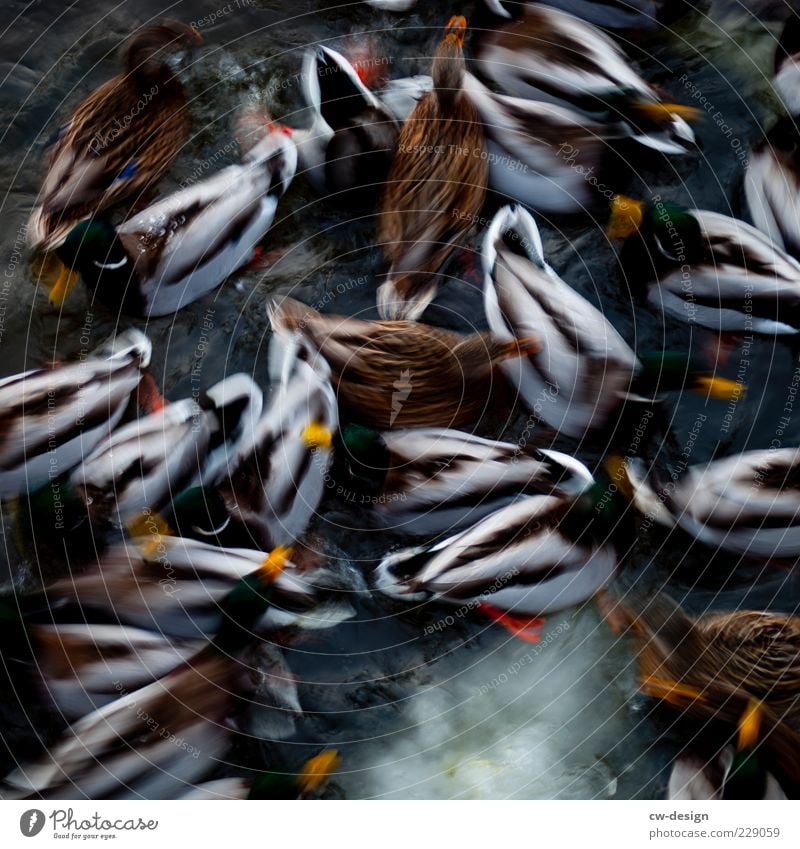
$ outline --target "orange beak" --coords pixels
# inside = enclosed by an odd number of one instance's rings
[[[466,17],[460,16],[453,16],[448,23],[445,32],[445,37],[453,40],[457,43],[459,47],[463,46],[467,25]]]

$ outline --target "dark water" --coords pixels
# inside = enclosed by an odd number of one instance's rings
[[[666,767],[680,742],[675,731],[636,695],[628,645],[614,639],[592,610],[569,611],[548,621],[540,648],[510,640],[498,629],[467,617],[448,621],[448,608],[411,615],[384,599],[363,597],[355,621],[310,637],[286,653],[308,714],[294,739],[280,746],[245,740],[234,751],[235,759],[253,765],[294,765],[321,744],[339,746],[345,764],[329,793],[347,796],[645,798],[663,795]],[[0,71],[2,225],[0,232],[0,376],[78,354],[130,322],[89,303],[82,287],[60,315],[33,283],[24,246],[24,225],[38,189],[46,147],[69,108],[116,72],[115,47],[135,27],[160,14],[198,22],[218,14],[215,24],[200,26],[205,43],[184,65],[182,76],[191,99],[194,133],[158,190],[163,193],[236,160],[230,140],[234,112],[244,103],[263,102],[292,125],[305,126],[297,75],[304,47],[321,40],[343,48],[367,34],[396,77],[427,70],[440,27],[458,7],[421,0],[418,13],[393,17],[358,3],[288,2],[128,2],[26,3],[5,2]],[[285,198],[264,247],[283,253],[271,270],[243,273],[189,308],[143,327],[154,342],[154,374],[170,399],[190,394],[190,373],[199,365],[205,386],[242,369],[267,388],[265,301],[284,292],[331,311],[374,317],[375,277],[382,259],[371,246],[374,221],[369,213],[337,209],[298,180]],[[743,215],[741,183],[748,148],[778,112],[769,84],[775,40],[788,4],[715,0],[660,33],[627,44],[645,74],[679,101],[690,103],[697,91],[715,106],[699,128],[700,153],[680,160],[642,164],[627,177],[631,194],[655,193],[697,207]],[[749,448],[800,444],[800,410],[781,424],[782,410],[800,359],[790,345],[757,338],[746,353],[735,349],[721,373],[748,383],[748,394],[729,412],[727,404],[676,394],[669,401],[672,432],[663,449],[668,455],[693,441],[692,463]],[[632,550],[618,581],[666,587],[692,611],[746,606],[792,611],[800,604],[800,582],[786,571],[749,569],[732,561],[709,563],[708,552],[653,531]],[[566,280],[604,310],[637,350],[690,346],[703,351],[712,339],[660,318],[631,300],[600,222],[543,222],[548,259]],[[327,554],[366,569],[396,540],[367,532],[368,516],[332,496],[310,538]],[[35,749],[35,729],[54,730],[21,690],[7,691],[3,698],[6,740],[16,755]],[[426,318],[463,329],[484,327],[480,294],[473,285],[452,282]],[[58,563],[43,563],[16,537],[8,508],[3,510],[3,583],[30,584],[32,573],[58,571]],[[521,413],[504,422],[487,422],[484,431],[516,442],[526,425]],[[559,443],[593,464],[603,446]]]

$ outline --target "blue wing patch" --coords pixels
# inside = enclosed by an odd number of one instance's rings
[[[117,177],[117,181],[125,180],[130,179],[135,176],[138,170],[137,162],[132,161],[125,166]]]

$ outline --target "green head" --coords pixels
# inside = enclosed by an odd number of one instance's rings
[[[387,446],[382,436],[378,431],[360,425],[350,424],[340,431],[339,439],[343,450],[336,453],[341,455],[347,475],[363,488],[369,491],[380,489],[388,471],[389,457]]]
[[[50,481],[38,489],[28,494],[27,499],[19,499],[18,510],[27,512],[38,536],[44,534],[60,538],[73,531],[86,519],[87,513],[85,504],[70,485],[68,475]]]
[[[252,783],[248,797],[249,799],[275,800],[304,798],[319,791],[327,781],[331,773],[339,767],[341,760],[336,750],[326,750],[306,761],[298,774],[286,773],[265,773],[256,778]]]
[[[252,632],[270,605],[273,593],[274,583],[289,561],[292,553],[290,548],[279,546],[271,552],[257,569],[240,580],[221,602],[219,608],[222,619],[222,623],[212,642],[218,650],[231,654],[235,653],[245,647],[252,639]]]
[[[750,800],[763,799],[766,791],[767,773],[757,750],[762,714],[762,706],[759,700],[751,699],[739,723],[737,748],[723,782],[723,799],[745,799]]]
[[[661,351],[663,352],[646,352],[638,357],[641,367],[635,378],[634,391],[645,396],[651,396],[657,392],[687,390],[695,392],[715,400],[738,400],[744,392],[743,385],[729,379],[715,375],[695,356],[688,352]]]
[[[216,488],[198,486],[187,489],[173,499],[170,510],[164,513],[166,522],[176,535],[202,540],[212,539],[223,532],[229,523],[229,516],[225,500]]]
[[[607,231],[610,239],[625,240],[637,233],[651,243],[657,258],[669,264],[684,264],[696,262],[703,258],[705,251],[704,242],[698,221],[689,209],[678,204],[659,200],[649,203],[621,195],[616,195],[611,202],[611,215]]]
[[[117,237],[115,230],[108,222],[100,219],[88,219],[78,223],[71,229],[66,238],[56,251],[59,258],[66,265],[84,274],[86,270],[91,273],[91,266],[92,262],[106,263],[114,250]]]

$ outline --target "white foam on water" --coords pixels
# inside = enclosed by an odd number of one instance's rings
[[[641,740],[626,746],[626,737],[635,733],[635,719],[627,705],[635,689],[627,647],[613,636],[592,609],[553,616],[545,623],[539,645],[509,637],[494,650],[475,652],[463,647],[429,668],[432,679],[402,706],[404,728],[364,744],[336,778],[349,798],[495,799],[504,798],[581,799],[610,797],[616,794],[618,772],[637,768],[626,761],[633,749],[641,750]]]

